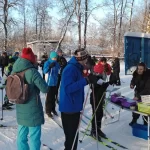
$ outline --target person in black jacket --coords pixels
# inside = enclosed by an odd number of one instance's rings
[[[120,72],[120,62],[118,57],[116,57],[112,63],[112,73],[110,77],[110,78],[114,78],[111,80],[116,80],[116,85],[120,86],[121,85],[120,78],[120,74],[119,76]]]
[[[7,52],[3,52],[1,58],[1,63],[2,73],[2,77],[4,74],[4,69],[7,65],[8,67],[9,57],[7,56]]]
[[[47,61],[48,57],[47,53],[44,53],[43,57],[42,55],[42,60],[40,66],[42,68],[42,72],[43,71],[44,63]],[[45,80],[45,74],[43,72],[43,79]]]
[[[132,90],[133,88],[135,92],[134,96],[134,100],[141,100],[141,95],[150,95],[150,78],[148,69],[147,69],[145,64],[142,62],[138,64],[136,71],[134,71],[132,80],[131,81],[130,87]],[[131,126],[137,122],[137,120],[140,116],[139,114],[133,113],[132,117],[133,117],[131,122],[128,124]],[[145,117],[143,117],[144,125],[147,125],[147,118]]]
[[[92,91],[90,95],[90,103],[92,107],[92,111],[94,116],[95,110],[98,107],[97,111],[96,112],[96,126],[95,123],[95,116],[92,121],[91,131],[91,135],[96,138],[96,129],[98,134],[98,138],[100,141],[102,136],[104,138],[107,136],[102,132],[101,127],[103,115],[103,107],[105,103],[104,104],[105,94],[106,90],[109,85],[109,82],[107,82],[105,83],[100,84],[102,85],[96,84],[95,83],[93,89],[91,86],[92,90]],[[97,79],[99,79],[102,77],[98,76],[97,75]],[[93,94],[94,91],[94,96]],[[96,128],[97,126],[97,130]],[[98,106],[99,105],[99,108]]]
[[[57,52],[58,56],[57,60],[58,64],[59,62],[60,68],[58,76],[57,89],[56,96],[57,102],[59,102],[58,97],[58,93],[61,80],[61,77],[63,70],[67,64],[67,60],[63,57],[63,53],[61,49],[58,49]]]

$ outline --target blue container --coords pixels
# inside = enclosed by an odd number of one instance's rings
[[[138,124],[134,124],[132,127],[132,132],[133,136],[134,136],[145,139],[146,140],[148,140],[148,127],[144,125]]]

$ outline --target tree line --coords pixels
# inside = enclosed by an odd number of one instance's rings
[[[85,49],[89,45],[98,46],[102,50],[108,51],[113,54],[115,53],[118,55],[123,52],[123,36],[125,32],[132,31],[148,33],[150,32],[150,2],[147,0],[139,0],[137,4],[137,0],[104,0],[100,1],[84,0],[0,0],[0,50],[12,50],[16,49],[20,50],[22,47],[26,46],[27,42],[38,40],[52,40],[54,39],[59,41],[57,48],[61,46],[62,42],[66,42],[72,44],[77,44],[79,48],[84,47]],[[104,17],[100,19],[99,16],[102,11],[103,10]],[[57,10],[57,15],[56,17],[52,11]],[[91,18],[94,19],[94,22],[91,21]]]

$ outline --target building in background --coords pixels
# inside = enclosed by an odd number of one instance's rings
[[[33,52],[37,55],[38,60],[41,60],[42,55],[45,53],[47,53],[49,56],[49,52],[52,50],[56,50],[54,49],[56,48],[59,41],[57,40],[50,40],[46,41],[38,40],[39,41],[27,42],[27,47],[28,47],[32,48]]]

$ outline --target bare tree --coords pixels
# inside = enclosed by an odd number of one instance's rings
[[[61,44],[65,37],[69,24],[70,21],[75,11],[75,10],[74,8],[68,19],[62,30],[63,30],[62,33],[62,35],[58,43],[56,50],[61,47]]]
[[[120,12],[120,16],[119,29],[118,42],[118,51],[117,53],[118,57],[120,53],[121,41],[122,31],[122,27],[123,19],[126,7],[127,1],[128,0],[125,0],[125,3],[124,0],[121,0]]]
[[[147,15],[148,17],[148,0],[144,0],[145,8],[144,12],[144,16],[143,19],[144,17],[143,22],[142,28],[143,32],[146,32],[147,24],[148,20]]]
[[[49,19],[48,8],[51,8],[51,4],[49,0],[33,0],[32,2],[34,13],[34,20],[33,18],[35,25],[35,30],[36,38],[37,40],[46,39],[46,35],[45,37],[46,31],[46,21],[48,17]]]
[[[133,10],[134,4],[134,0],[132,0],[131,7],[130,17],[129,24],[129,32],[131,30],[132,24],[132,20]]]
[[[85,16],[84,29],[84,48],[86,48],[87,42],[87,38],[86,40],[87,36],[87,28],[88,14],[88,0],[85,0]]]
[[[7,50],[8,42],[8,27],[10,22],[13,22],[13,20],[10,16],[9,18],[9,10],[12,8],[16,7],[19,3],[20,2],[19,0],[15,0],[10,2],[9,0],[1,0],[0,3],[0,8],[2,12],[0,19],[0,21],[3,25],[4,31],[4,50]]]
[[[27,34],[26,31],[27,33],[26,28],[27,28],[26,25],[26,1],[24,0],[21,1],[21,7],[20,5],[21,9],[21,15],[23,15],[23,33],[24,31],[23,35],[23,39],[24,47],[26,47],[27,38],[26,35]]]
[[[78,22],[78,47],[80,50],[81,46],[81,41],[82,43],[81,38],[81,0],[74,0],[74,3],[76,15]]]

